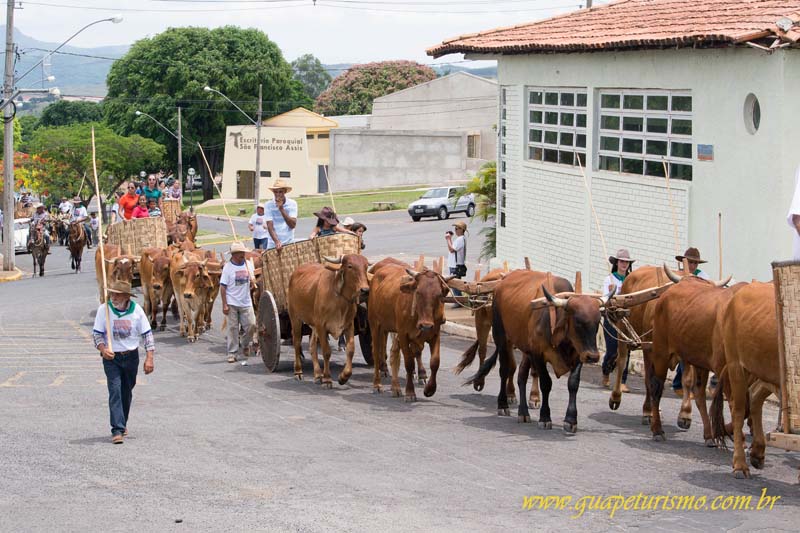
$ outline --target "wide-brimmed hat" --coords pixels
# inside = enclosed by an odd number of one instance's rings
[[[136,297],[135,296],[132,291],[132,287],[131,283],[126,281],[119,280],[117,281],[113,281],[109,284],[107,288],[107,292],[119,294],[124,294],[132,297]]]
[[[708,262],[705,260],[701,259],[700,254],[698,249],[694,247],[689,247],[684,253],[683,255],[679,255],[675,256],[675,259],[680,262],[684,260],[695,262],[699,264]]]
[[[285,189],[287,193],[292,191],[292,187],[283,179],[277,178],[269,188],[271,190],[281,189]]]
[[[35,202],[32,207],[35,209],[38,209],[40,207],[46,207],[40,202]]]
[[[353,218],[348,216],[343,220],[341,224],[345,227],[348,228],[354,224],[355,222]]]
[[[236,241],[231,244],[230,251],[229,251],[231,254],[236,253],[245,253],[249,251],[243,243]]]
[[[467,227],[467,224],[463,221],[459,221],[451,225],[457,228],[459,228],[465,231],[466,231]]]
[[[78,196],[76,196],[70,201],[73,203],[82,203],[82,199]]]
[[[313,213],[314,215],[330,224],[335,226],[339,224],[339,221],[335,213],[331,208],[326,206],[324,207],[318,212]]]
[[[627,261],[632,264],[637,260],[631,258],[629,251],[626,249],[619,249],[616,254],[609,257],[609,261],[612,265],[616,265],[617,261],[621,260]]]

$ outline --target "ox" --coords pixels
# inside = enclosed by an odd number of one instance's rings
[[[220,291],[220,282],[223,266],[224,268],[224,260],[217,261],[215,255],[206,265],[207,270],[211,283],[211,287],[208,291],[206,301],[204,308],[203,317],[205,323],[204,330],[211,330],[212,319],[211,317],[214,303]]]
[[[87,236],[84,228],[83,223],[70,223],[68,231],[68,247],[70,252],[71,264],[71,268],[77,273],[81,271],[81,265],[83,249],[87,243]]]
[[[204,318],[205,305],[208,297],[208,292],[212,286],[211,279],[206,269],[207,260],[196,254],[189,252],[173,253],[170,264],[170,275],[174,294],[178,303],[180,318],[180,336],[186,336],[189,342],[195,342],[199,335],[198,325]]]
[[[101,304],[103,299],[103,290],[104,284],[102,262],[105,256],[106,283],[109,284],[116,281],[124,281],[130,283],[133,281],[134,269],[139,259],[134,256],[122,255],[120,246],[114,245],[104,244],[102,255],[99,247],[95,252],[95,268],[98,287],[98,294]]]
[[[396,333],[391,352],[392,392],[395,397],[401,396],[399,381],[399,352],[402,351],[407,376],[404,401],[417,401],[413,380],[415,359],[421,360],[421,354],[425,344],[429,345],[431,353],[430,365],[431,375],[424,388],[424,395],[429,398],[436,392],[437,384],[436,380],[440,355],[440,328],[444,321],[444,298],[450,292],[445,279],[435,272],[428,270],[420,272],[413,271],[405,264],[388,257],[372,267],[373,278],[367,307],[369,324],[372,335],[374,355],[374,392],[381,393],[381,367],[385,364],[387,336],[390,331]],[[420,378],[424,371],[420,368]]]
[[[507,382],[509,378],[514,346],[523,351],[523,364],[527,358],[538,373],[542,398],[538,427],[545,429],[552,429],[548,396],[553,385],[545,363],[550,363],[557,378],[568,373],[569,402],[563,426],[565,432],[574,433],[577,429],[577,411],[576,400],[582,363],[599,361],[596,339],[602,309],[609,299],[577,294],[564,299],[554,296],[544,287],[548,277],[548,273],[524,270],[510,272],[495,288],[493,302],[493,322],[492,331],[496,344],[495,352],[467,383],[485,377],[499,358],[500,364],[501,387],[498,397],[498,414],[508,416]],[[521,365],[517,380],[519,396],[518,418],[520,422],[531,422],[525,391],[528,375],[525,365]],[[531,301],[543,296],[554,306],[555,324],[551,326],[551,309],[533,309]],[[553,287],[556,292],[572,292],[572,285],[567,279],[552,276]]]
[[[744,450],[743,424],[749,410],[753,440],[750,450],[750,464],[755,468],[763,468],[765,455],[765,437],[763,429],[762,412],[763,403],[771,392],[779,395],[780,373],[778,334],[774,287],[772,283],[754,282],[743,287],[734,294],[723,311],[715,329],[716,349],[720,353],[715,356],[724,360],[725,364],[712,400],[711,415],[714,436],[721,444],[729,433],[723,421],[724,394],[727,393],[733,418],[733,436],[734,444],[733,465],[734,475],[738,478],[750,477]],[[754,384],[748,392],[748,386]]]
[[[310,349],[315,381],[319,380],[324,388],[332,388],[330,369],[331,348],[327,336],[332,335],[336,338],[344,334],[347,342],[345,367],[340,374],[338,381],[343,386],[352,375],[352,362],[355,348],[354,339],[354,326],[358,303],[366,301],[370,291],[367,259],[360,255],[345,255],[337,259],[323,258],[324,264],[306,264],[296,268],[290,279],[287,296],[295,355],[294,373],[297,379],[302,379],[301,344],[303,323],[310,326],[313,332]],[[324,369],[320,371],[317,355],[317,342],[323,347]]]
[[[159,327],[159,331],[164,331],[166,326],[166,318],[167,310],[173,300],[173,289],[170,274],[170,258],[166,250],[155,248],[149,248],[142,251],[140,270],[145,312],[154,328],[158,325],[158,310],[160,304],[162,311],[162,319]]]

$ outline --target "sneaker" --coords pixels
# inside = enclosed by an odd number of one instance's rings
[[[248,364],[247,360],[245,359],[246,360],[242,360],[240,364],[242,365],[240,366],[247,366]]]
[[[123,442],[123,435],[121,434],[114,434],[112,437],[111,442],[114,444],[122,444]]]
[[[228,363],[235,363],[236,361],[236,357],[234,354],[230,354],[227,360]]]

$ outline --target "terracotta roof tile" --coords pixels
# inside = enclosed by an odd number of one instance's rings
[[[796,27],[785,33],[776,27],[776,21],[782,17],[800,21],[800,0],[622,0],[617,2],[540,21],[504,28],[499,28],[446,40],[441,44],[428,49],[427,54],[438,57],[452,53],[490,53],[511,54],[562,51],[585,51],[619,49],[656,48],[678,46],[719,46],[738,43],[774,35],[790,42],[797,42],[800,28]]]

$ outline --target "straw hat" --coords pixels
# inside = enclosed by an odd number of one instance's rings
[[[231,244],[230,250],[230,254],[239,253],[245,253],[249,251],[245,246],[243,243],[236,241]]]
[[[80,197],[79,196],[75,196],[72,200],[72,203],[82,203],[82,201]]]
[[[326,206],[322,208],[319,212],[312,213],[319,218],[325,221],[334,226],[338,225],[339,221],[335,213],[331,208]]]
[[[135,297],[132,291],[132,287],[130,282],[124,281],[118,280],[120,281],[114,281],[109,284],[107,291],[111,293],[122,294],[127,295],[131,297]]]
[[[455,227],[464,230],[465,232],[467,228],[467,224],[463,221],[459,221],[451,225]]]
[[[272,186],[268,188],[273,191],[277,189],[284,189],[287,193],[291,192],[292,188],[283,178],[278,178],[274,180]]]
[[[708,262],[705,260],[701,259],[700,254],[698,249],[694,247],[689,247],[684,253],[683,255],[679,255],[675,256],[675,259],[680,262],[684,260],[695,262],[699,264]]]
[[[35,209],[37,209],[41,207],[46,207],[40,202],[35,202],[32,207]]]
[[[637,260],[631,258],[629,253],[627,249],[619,249],[616,254],[609,257],[609,261],[612,265],[616,265],[617,261],[621,260],[627,261],[632,264]]]

